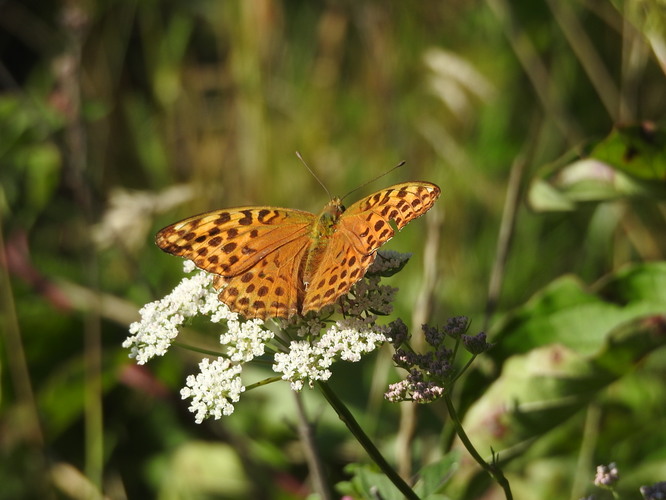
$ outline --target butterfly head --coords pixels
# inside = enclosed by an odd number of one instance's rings
[[[337,197],[333,197],[326,205],[322,211],[320,217],[329,219],[335,222],[341,215],[345,211],[345,207],[341,204],[341,199]]]
[[[332,234],[339,219],[345,209],[341,203],[340,198],[335,197],[328,203],[326,205],[320,213],[318,217],[318,221],[314,229],[315,235],[320,237]]]

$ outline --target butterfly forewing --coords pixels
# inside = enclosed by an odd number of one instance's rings
[[[376,250],[395,234],[388,220],[394,220],[399,230],[415,218],[421,216],[430,209],[440,194],[440,188],[433,184],[424,182],[409,182],[395,185],[375,193],[350,206],[340,217],[336,229],[307,288],[303,305],[303,312],[319,309],[334,302],[364,276],[368,268],[374,262]]]
[[[288,243],[306,235],[315,218],[314,214],[297,210],[267,207],[242,207],[233,209],[219,210],[188,218],[161,230],[156,237],[156,244],[166,252],[190,259],[200,268],[212,273],[230,277],[240,274],[254,266],[268,255]]]
[[[441,191],[439,187],[434,184],[425,182],[409,182],[395,185],[379,191],[360,200],[348,208],[341,219],[341,224],[346,220],[352,221],[352,217],[365,215],[369,218],[370,212],[378,216],[388,224],[388,220],[394,220],[398,229],[402,229],[407,223],[427,212],[433,205],[439,196]],[[379,237],[384,226],[373,228]],[[388,236],[382,243],[391,238]]]

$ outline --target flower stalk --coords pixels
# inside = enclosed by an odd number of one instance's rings
[[[506,499],[511,500],[513,499],[509,483],[500,468],[493,464],[488,464],[480,455],[474,447],[467,435],[464,429],[449,395],[445,394],[443,397],[448,411],[455,428],[458,436],[467,450],[474,459],[500,486],[504,491]]]
[[[330,387],[327,383],[319,381],[317,385],[328,402],[371,458],[382,471],[400,491],[407,498],[411,500],[418,500],[418,496],[390,465],[381,454],[372,441],[362,429],[349,410]]]

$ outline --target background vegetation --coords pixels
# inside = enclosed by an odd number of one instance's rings
[[[328,197],[293,155],[298,149],[332,193],[345,194],[405,159],[408,164],[351,196],[350,200],[395,182],[424,179],[441,185],[443,195],[433,211],[401,232],[388,246],[415,256],[391,284],[400,287],[395,314],[418,331],[420,323],[441,324],[449,315],[471,316],[473,330],[487,329],[497,348],[482,358],[454,394],[471,439],[482,454],[498,451],[517,498],[579,498],[589,493],[596,464],[618,462],[624,498],[639,498],[638,486],[666,479],[666,361],[657,348],[663,344],[666,303],[666,207],[662,201],[666,167],[661,122],[666,112],[666,6],[662,0],[502,0],[426,2],[143,0],[44,3],[33,0],[0,2],[0,162],[2,398],[0,408],[0,498],[165,498],[303,498],[311,491],[288,384],[276,384],[245,394],[232,417],[196,425],[178,393],[198,358],[182,350],[138,368],[120,346],[141,305],[164,295],[181,278],[181,261],[159,251],[151,241],[156,230],[187,215],[228,206],[265,204],[319,211]],[[337,365],[331,382],[391,462],[408,476],[457,447],[444,405],[390,405],[381,398],[387,383],[396,379],[388,349],[356,365]],[[331,485],[350,477],[343,466],[368,460],[316,391],[306,391],[305,398]],[[655,123],[634,130],[635,145],[612,149],[602,179],[584,167],[585,183],[564,168],[621,124]],[[496,498],[497,490],[462,452],[441,490],[452,498]],[[648,166],[639,173],[624,168],[636,157]]]

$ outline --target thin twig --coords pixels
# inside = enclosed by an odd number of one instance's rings
[[[500,227],[494,262],[489,283],[488,296],[484,318],[483,330],[487,330],[500,297],[506,264],[514,235],[517,218],[518,207],[522,198],[522,180],[526,166],[531,162],[536,148],[539,126],[533,126],[531,135],[528,139],[524,152],[515,159],[511,168],[510,174]]]
[[[574,476],[570,498],[582,498],[589,484],[589,472],[593,464],[594,453],[598,442],[601,416],[601,411],[598,405],[593,403],[586,410],[585,422]]]
[[[622,97],[618,89],[613,83],[613,79],[607,69],[581,24],[572,11],[569,3],[558,0],[546,0],[548,5],[566,38],[597,93],[612,121],[617,122],[619,109],[622,107],[626,109],[626,105],[620,105]]]
[[[65,134],[68,182],[84,215],[83,222],[88,230],[92,224],[94,215],[91,188],[85,175],[90,173],[88,161],[87,135],[82,113],[82,90],[81,85],[83,44],[89,23],[89,17],[82,4],[72,3],[65,5],[61,13],[62,27],[70,37],[64,53],[58,62],[57,69],[61,86],[70,106],[65,127]],[[85,317],[84,324],[85,373],[85,468],[86,476],[97,489],[101,492],[104,464],[102,394],[101,373],[102,369],[100,305],[97,256],[93,247],[89,245],[85,250],[84,260],[85,272],[89,281],[90,289],[95,291],[92,297],[93,306]]]
[[[319,455],[317,446],[314,439],[313,430],[312,426],[307,417],[303,403],[301,392],[293,392],[296,403],[299,424],[298,425],[298,431],[302,444],[308,466],[311,475],[314,490],[318,493],[320,499],[325,500],[330,500],[333,498],[330,490],[327,484],[325,471]]]
[[[500,486],[504,491],[506,500],[512,500],[512,495],[509,483],[500,468],[495,464],[488,464],[480,455],[474,447],[464,430],[463,426],[459,419],[454,406],[448,394],[444,394],[444,399],[451,419],[454,423],[458,436],[467,450],[474,459]]]
[[[8,260],[6,256],[2,221],[0,217],[0,311],[2,311],[4,328],[1,329],[5,343],[6,356],[8,371],[14,389],[17,403],[23,408],[26,428],[30,430],[27,434],[34,445],[41,448],[44,442],[43,433],[40,423],[38,409],[30,377],[30,373],[23,344],[20,326],[17,314],[11,282],[9,277]]]

